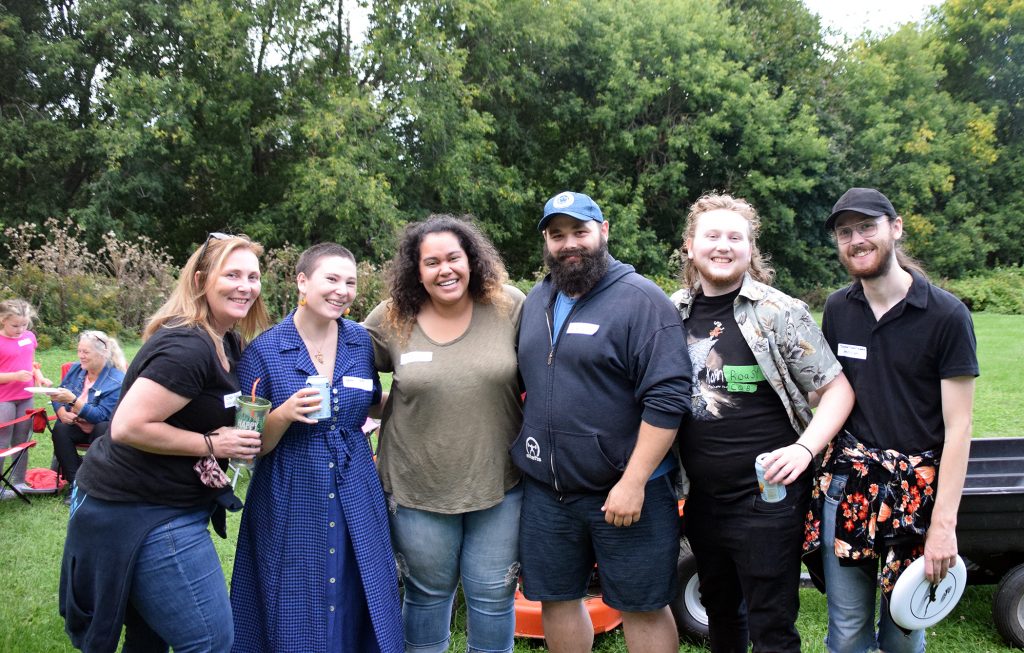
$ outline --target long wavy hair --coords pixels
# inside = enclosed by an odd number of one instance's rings
[[[752,205],[742,198],[735,198],[729,195],[709,193],[702,196],[690,207],[686,220],[680,250],[682,265],[680,279],[685,288],[696,290],[699,286],[699,273],[687,256],[686,242],[695,237],[697,221],[706,212],[717,210],[727,210],[739,214],[747,221],[749,228],[749,238],[751,246],[751,259],[748,271],[752,278],[760,282],[771,285],[775,276],[775,271],[769,264],[769,257],[760,252],[756,240],[760,230],[760,218]]]
[[[122,371],[127,370],[127,363],[126,358],[117,340],[101,331],[95,330],[88,330],[81,333],[79,339],[79,343],[86,343],[95,351],[105,358],[106,363]]]
[[[192,254],[180,272],[176,286],[167,300],[150,318],[143,332],[143,341],[147,340],[161,328],[196,327],[204,329],[212,340],[222,364],[227,367],[228,363],[221,339],[213,329],[206,294],[213,284],[227,257],[236,250],[243,249],[251,251],[258,257],[263,254],[263,247],[243,235],[221,238],[208,237],[206,243]],[[247,314],[236,326],[245,344],[269,326],[269,318],[261,293],[254,300]]]
[[[421,243],[427,235],[437,233],[453,233],[468,257],[470,269],[469,290],[470,296],[475,303],[496,305],[504,311],[512,307],[502,288],[508,277],[504,264],[495,247],[473,222],[473,216],[467,215],[459,217],[447,214],[434,214],[421,222],[411,223],[406,226],[397,251],[389,267],[387,278],[391,300],[386,313],[385,322],[392,331],[403,338],[407,338],[421,308],[430,298],[421,281],[419,269]]]

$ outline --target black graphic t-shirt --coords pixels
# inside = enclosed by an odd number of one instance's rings
[[[688,416],[682,428],[680,440],[682,459],[695,493],[710,495],[720,500],[733,500],[757,491],[754,462],[757,455],[793,443],[797,438],[780,398],[764,376],[735,321],[733,306],[739,289],[729,294],[715,297],[699,296],[695,298],[690,315],[684,322],[693,374],[692,416]]]

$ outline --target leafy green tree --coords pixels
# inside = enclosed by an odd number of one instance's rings
[[[907,223],[907,246],[911,253],[923,259],[928,269],[941,276],[955,276],[984,264],[987,246],[978,213],[978,198],[988,190],[988,171],[997,155],[993,135],[995,115],[971,103],[959,102],[940,87],[946,74],[938,59],[940,48],[928,33],[907,26],[878,40],[858,40],[837,58],[829,91],[829,127],[837,153],[830,176],[836,180],[834,198],[849,186],[875,186],[886,192]]]
[[[947,0],[936,12],[936,36],[942,47],[940,59],[948,73],[942,85],[958,100],[975,104],[996,115],[996,157],[991,166],[988,188],[977,188],[977,218],[985,238],[988,265],[1018,264],[1024,261],[1024,191],[1020,183],[1020,172],[1024,167],[1024,3],[1019,0]]]

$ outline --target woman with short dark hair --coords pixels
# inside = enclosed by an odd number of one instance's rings
[[[234,650],[271,652],[322,651],[399,653],[403,650],[398,582],[389,536],[384,496],[373,464],[372,453],[362,430],[369,408],[380,403],[381,385],[373,364],[373,346],[363,326],[343,318],[357,294],[357,263],[349,250],[335,243],[321,243],[300,254],[296,269],[299,307],[252,343],[239,364],[239,376],[246,388],[256,382],[256,394],[270,401],[272,409],[264,426],[261,454],[249,487],[238,540],[231,592],[236,634]],[[309,386],[310,377],[319,376],[319,390]]]

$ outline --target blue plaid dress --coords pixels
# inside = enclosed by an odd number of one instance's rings
[[[292,423],[275,449],[258,462],[250,484],[241,523],[231,588],[231,599],[235,628],[234,651],[249,653],[266,651],[367,652],[400,653],[404,647],[398,584],[383,492],[362,428],[370,405],[379,401],[381,391],[370,338],[361,325],[340,319],[338,345],[331,395],[332,417],[313,425]],[[255,378],[261,379],[256,392],[278,407],[317,372],[294,325],[292,314],[247,346],[237,371],[242,388],[250,388]]]

